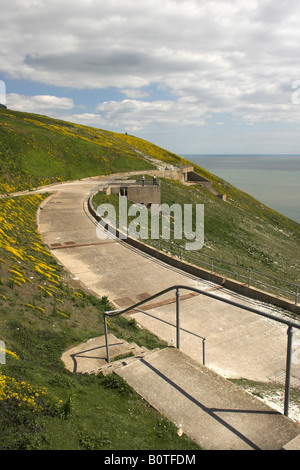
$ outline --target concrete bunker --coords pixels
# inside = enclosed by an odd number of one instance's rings
[[[161,187],[160,182],[152,181],[139,181],[130,180],[126,181],[116,181],[109,186],[106,191],[107,195],[113,194],[117,194],[120,196],[125,196],[132,202],[145,205],[146,207],[150,208],[152,204],[161,204]]]

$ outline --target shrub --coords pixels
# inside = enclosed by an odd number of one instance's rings
[[[84,431],[79,434],[79,441],[80,447],[84,450],[100,450],[103,446],[111,443],[108,433],[101,431]]]

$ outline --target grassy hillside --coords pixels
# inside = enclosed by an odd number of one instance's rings
[[[154,167],[144,158],[142,151],[146,151],[149,156],[159,158],[168,162],[179,163],[182,158],[139,139],[126,135],[105,131],[61,121],[34,114],[22,113],[4,109],[0,109],[0,193],[32,188],[41,185],[60,181],[80,179],[86,177],[125,171],[150,169]]]
[[[196,449],[196,445],[184,437],[179,437],[174,426],[149,407],[123,382],[96,376],[74,375],[65,370],[60,358],[63,351],[72,345],[103,334],[102,312],[109,307],[109,298],[96,299],[77,287],[44,246],[36,229],[35,215],[38,207],[46,195],[33,195],[16,198],[0,199],[0,340],[6,343],[6,364],[0,364],[0,450],[13,449],[161,449],[165,450]],[[54,182],[131,170],[142,171],[152,167],[147,156],[169,163],[180,163],[183,159],[167,151],[135,137],[86,127],[31,114],[0,109],[0,194]],[[163,201],[169,203],[205,203],[205,245],[203,252],[212,256],[254,267],[299,283],[299,249],[300,225],[284,217],[222,180],[200,168],[195,167],[200,174],[211,180],[216,191],[227,194],[227,203],[203,188],[188,187],[164,178],[162,186]],[[115,335],[151,348],[164,346],[159,339],[122,318],[114,318],[109,327]]]
[[[0,366],[0,450],[31,449],[69,450],[134,449],[199,449],[195,444],[183,436],[179,437],[175,426],[148,406],[123,380],[113,377],[74,375],[66,370],[60,358],[63,351],[73,345],[104,333],[102,312],[110,307],[107,298],[98,299],[78,289],[44,246],[36,229],[35,218],[36,210],[45,196],[33,195],[17,198],[0,200],[0,338],[6,345],[6,363]],[[110,321],[110,330],[118,337],[152,348],[165,346],[159,339],[124,318],[115,318]]]
[[[277,277],[295,283],[300,283],[300,224],[294,222],[269,208],[250,196],[225,183],[218,182],[214,183],[214,187],[227,194],[227,201],[222,200],[203,188],[187,187],[179,183],[165,180],[162,186],[162,200],[170,204],[176,200],[183,204],[199,203],[204,204],[204,246],[200,253]],[[192,251],[191,256],[196,255]]]

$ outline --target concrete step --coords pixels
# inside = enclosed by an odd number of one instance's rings
[[[168,348],[161,350],[157,350],[123,366],[115,369],[115,373],[122,377],[146,400],[157,410],[176,424],[184,433],[206,449],[223,450],[278,450],[283,448],[300,435],[300,426],[239,387],[235,385],[206,367],[196,362],[180,351],[174,348]]]
[[[132,348],[132,356],[122,358],[118,360],[112,360],[110,363],[106,364],[95,370],[91,373],[102,373],[103,375],[107,375],[114,372],[117,373],[118,370],[129,365],[131,365],[136,362],[147,357],[157,351],[157,349],[150,351],[144,348],[137,348],[139,349]]]

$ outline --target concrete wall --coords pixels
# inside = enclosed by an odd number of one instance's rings
[[[200,184],[207,188],[211,188],[212,186],[211,182],[205,178],[194,172],[194,166],[187,166],[185,167],[180,167],[166,168],[162,170],[147,170],[143,172],[133,172],[130,174],[136,174],[140,175],[142,173],[146,175],[155,175],[158,177],[171,179],[179,181],[183,183],[191,183]],[[116,193],[117,191],[116,186],[125,186],[130,185],[135,183],[134,179],[127,181],[125,180],[121,183],[114,181],[111,186],[112,188],[111,192]],[[121,175],[122,174],[116,174]]]
[[[157,174],[162,177],[173,179],[179,181],[183,183],[191,183],[198,184],[209,189],[212,185],[210,181],[203,177],[193,171],[194,170],[193,166],[186,166],[188,167],[168,169],[158,171]]]
[[[188,171],[187,176],[187,181],[190,182],[194,182],[199,184],[205,187],[210,188],[211,186],[211,182],[205,178],[201,176],[193,171]]]
[[[142,184],[135,184],[131,183],[127,185],[125,181],[124,184],[118,185],[110,185],[106,190],[106,195],[114,194],[118,194],[123,196],[127,196],[130,201],[136,203],[141,203],[147,206],[150,204],[161,204],[161,185],[146,184],[144,187]]]
[[[155,174],[163,178],[167,178],[179,181],[184,182],[184,177],[182,173],[181,173],[176,169],[169,169],[165,170],[158,170]],[[154,171],[153,173],[155,173]]]

